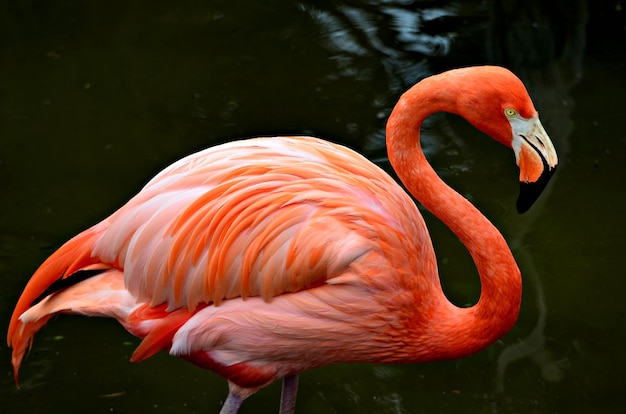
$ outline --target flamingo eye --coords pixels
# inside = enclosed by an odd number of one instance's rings
[[[507,108],[504,110],[504,114],[509,118],[513,117],[517,115],[517,111],[514,111],[516,110],[509,108]]]

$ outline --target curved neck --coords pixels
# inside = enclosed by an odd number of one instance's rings
[[[478,271],[481,282],[481,294],[477,304],[469,308],[459,308],[453,305],[442,295],[443,300],[438,302],[439,309],[431,309],[437,319],[428,336],[448,342],[445,346],[432,345],[441,351],[440,358],[454,358],[468,355],[481,349],[504,335],[513,325],[517,318],[521,301],[521,277],[518,267],[506,242],[500,233],[471,203],[443,182],[426,160],[420,145],[420,128],[425,118],[436,112],[452,112],[462,115],[462,111],[458,110],[452,86],[446,89],[446,83],[436,82],[436,78],[430,78],[417,84],[403,95],[391,114],[387,126],[387,148],[390,161],[399,178],[415,198],[452,230],[470,252]],[[459,343],[450,348],[451,338],[437,335],[433,331],[458,333],[455,338]],[[446,351],[441,348],[455,350]]]

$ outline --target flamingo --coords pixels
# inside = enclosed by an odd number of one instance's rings
[[[533,204],[557,166],[557,155],[522,82],[508,70],[494,65],[456,69],[423,79],[402,95],[386,123],[389,160],[403,185],[426,208],[446,224],[466,246],[476,264],[483,289],[476,305],[462,309],[449,302],[442,291],[433,247],[425,224],[413,199],[388,174],[362,156],[347,148],[313,137],[265,137],[236,141],[209,148],[177,161],[155,176],[139,193],[109,217],[66,242],[41,265],[28,282],[15,307],[7,333],[16,383],[24,354],[31,347],[34,335],[56,314],[75,314],[113,318],[141,340],[130,361],[141,361],[162,350],[213,371],[228,380],[229,392],[220,413],[236,413],[245,398],[276,380],[283,379],[281,413],[294,412],[298,375],[307,369],[339,362],[415,363],[464,357],[483,349],[505,334],[515,324],[521,304],[521,273],[503,236],[471,203],[444,183],[429,164],[420,147],[420,126],[427,116],[442,111],[459,114],[480,130],[513,150],[520,173],[520,195],[516,206],[521,213]]]

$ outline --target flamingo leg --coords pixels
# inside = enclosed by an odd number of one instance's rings
[[[229,392],[228,396],[221,409],[219,414],[236,414],[238,411],[244,399],[236,395],[231,392]]]
[[[295,414],[295,407],[298,385],[298,375],[292,375],[283,378],[283,381],[281,395],[281,400],[279,414]]]

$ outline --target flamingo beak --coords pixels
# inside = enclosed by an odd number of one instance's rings
[[[520,192],[517,202],[517,209],[520,214],[526,212],[534,203],[543,191],[554,172],[558,163],[558,159],[555,148],[537,116],[527,119],[518,117],[510,119],[513,135],[512,146],[515,153],[517,164],[520,169]]]

